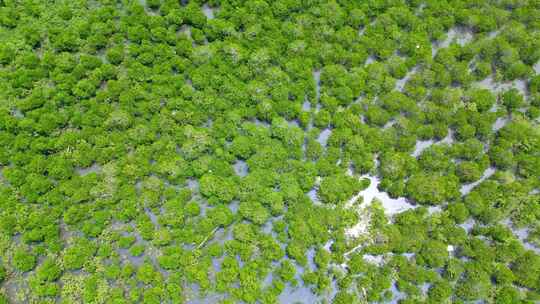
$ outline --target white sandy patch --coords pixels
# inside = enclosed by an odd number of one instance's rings
[[[356,207],[360,217],[359,222],[345,231],[346,237],[355,238],[368,232],[370,217],[367,207],[371,205],[374,199],[380,201],[384,210],[386,215],[390,217],[398,213],[414,208],[416,207],[412,205],[405,198],[401,197],[394,199],[390,197],[387,193],[378,189],[380,181],[378,177],[370,175],[361,175],[361,179],[366,178],[370,180],[370,185],[365,189],[361,191],[347,202],[345,206],[347,208],[351,208]],[[363,202],[359,205],[353,204],[361,197],[363,198]]]

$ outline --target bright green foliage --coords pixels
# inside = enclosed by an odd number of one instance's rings
[[[7,272],[4,266],[2,265],[0,265],[0,283],[4,281],[5,280],[7,276]]]
[[[517,89],[513,88],[502,94],[502,99],[503,103],[509,111],[512,111],[517,109],[523,106],[524,102],[523,97],[519,92]]]
[[[366,187],[365,183],[353,177],[345,175],[332,175],[334,176],[329,176],[323,179],[320,186],[319,192],[319,196],[324,203],[336,204],[345,202],[348,199],[354,194]]]
[[[540,77],[536,76],[540,58],[539,1],[292,1],[288,0],[220,1],[51,1],[0,1],[0,284],[0,303],[282,303],[469,303],[534,303],[540,301],[540,206]]]
[[[417,202],[423,204],[440,204],[444,202],[457,197],[458,195],[458,179],[454,176],[447,176],[427,175],[422,173],[420,174],[411,176],[407,184],[407,190],[409,195]]]
[[[418,259],[420,264],[425,264],[431,267],[435,268],[439,268],[444,266],[446,261],[448,257],[447,247],[444,243],[436,241],[426,241],[420,250]]]
[[[35,266],[37,261],[35,255],[34,255],[23,248],[19,248],[15,250],[15,251],[12,258],[12,264],[15,268],[16,269],[20,271],[25,272],[32,270]]]
[[[63,260],[63,264],[65,268],[69,270],[73,270],[82,268],[89,258],[93,256],[96,249],[94,244],[90,241],[85,239],[78,239],[73,246],[66,249],[64,253]]]
[[[221,202],[225,202],[227,203],[233,200],[235,196],[235,184],[226,178],[208,174],[209,175],[204,175],[201,179],[201,193],[210,199],[216,199]]]
[[[517,278],[517,282],[522,286],[534,289],[538,289],[540,282],[538,279],[538,275],[540,270],[540,258],[531,252],[526,252],[523,256],[516,260],[515,264],[513,266],[513,271]]]

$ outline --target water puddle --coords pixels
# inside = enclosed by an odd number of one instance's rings
[[[446,39],[438,43],[436,42],[432,44],[432,56],[435,57],[439,49],[445,48],[449,47],[451,43],[455,41],[455,42],[461,46],[463,46],[468,43],[473,39],[473,35],[471,31],[455,28],[451,28],[447,34]]]
[[[408,72],[402,79],[399,79],[396,81],[395,90],[402,92],[406,83],[411,77],[418,69],[418,67],[416,66]]]
[[[422,141],[424,140],[420,140],[416,142],[415,149],[413,153],[411,155],[416,158],[417,157],[426,149],[435,143],[435,141],[433,140],[428,140]]]
[[[229,208],[233,213],[234,214],[236,214],[238,212],[239,206],[239,201],[237,200],[232,201],[228,206]]]
[[[474,86],[487,89],[494,93],[499,93],[515,88],[519,91],[519,93],[526,97],[527,93],[527,81],[519,79],[511,82],[496,82],[493,76],[489,76],[481,81],[473,83],[473,87]]]
[[[295,287],[290,286],[288,283],[285,288],[278,298],[280,303],[305,303],[303,304],[319,303],[320,299],[310,288],[302,285]]]
[[[478,180],[472,183],[466,184],[461,186],[460,191],[461,195],[464,196],[468,194],[477,186],[485,180],[492,176],[495,173],[496,169],[492,167],[488,167],[483,173],[482,177]]]
[[[317,106],[317,110],[318,110],[320,106],[319,105],[320,96],[321,88],[320,79],[321,71],[319,70],[315,70],[313,73],[313,77],[315,82],[316,88],[316,92],[315,103]]]
[[[509,117],[505,116],[506,117],[498,117],[497,119],[492,126],[492,131],[495,132],[496,132],[502,128],[510,121]]]
[[[321,145],[321,146],[326,147],[328,139],[330,136],[332,132],[332,130],[328,128],[327,128],[323,130],[318,137],[317,140]]]
[[[465,230],[465,231],[470,232],[473,228],[475,224],[475,220],[471,218],[470,218],[463,223],[458,225],[459,226]]]
[[[448,133],[445,138],[442,139],[438,141],[432,140],[433,139],[427,140],[417,140],[416,145],[415,143],[415,148],[411,156],[415,157],[415,158],[421,155],[423,151],[433,145],[444,144],[452,144],[454,141],[453,135],[453,131],[450,129],[448,129]]]
[[[191,31],[191,27],[188,25],[184,24],[179,28],[178,33],[178,34],[182,34],[185,35],[191,39],[192,38]]]
[[[100,165],[96,163],[93,163],[90,167],[84,168],[80,168],[76,170],[79,175],[82,176],[89,175],[87,174],[94,173],[99,173],[102,169]]]
[[[187,181],[187,188],[191,190],[193,191],[191,192],[198,192],[199,188],[199,184],[198,180],[190,179],[188,180]]]
[[[248,167],[247,163],[243,160],[238,160],[233,166],[236,174],[241,177],[245,177],[248,173]]]
[[[319,198],[318,195],[319,186],[321,181],[321,177],[317,176],[313,187],[307,194],[308,196],[314,204],[319,205],[323,204],[322,203]]]
[[[529,228],[525,227],[526,228],[514,228],[511,220],[507,219],[503,221],[502,220],[502,224],[510,229],[512,232],[519,240],[527,250],[530,250],[536,253],[536,254],[540,254],[540,249],[529,242],[527,241],[529,233]]]
[[[214,13],[214,9],[209,6],[208,4],[204,4],[202,8],[204,14],[207,18],[208,19],[213,19],[215,18]]]
[[[370,55],[366,60],[366,61],[364,65],[366,66],[371,64],[375,62],[376,62],[376,57],[372,55]]]
[[[311,107],[311,103],[307,100],[306,99],[302,105],[302,111],[310,111]]]

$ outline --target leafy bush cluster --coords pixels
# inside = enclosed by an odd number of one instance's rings
[[[491,303],[533,303],[540,300],[540,78],[537,70],[540,58],[540,3],[536,1],[437,1],[346,1],[279,0],[227,1],[127,0],[13,1],[0,2],[0,303],[184,303],[197,299],[213,303],[287,303],[296,301],[290,290],[306,287],[318,301],[329,303],[380,303],[394,300],[404,303],[461,303],[480,300]],[[361,176],[379,176],[379,189],[393,198],[404,197],[417,208],[389,216],[378,202],[358,201],[361,212],[350,200],[370,184]],[[367,232],[351,237],[348,229],[366,220]]]

